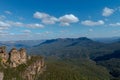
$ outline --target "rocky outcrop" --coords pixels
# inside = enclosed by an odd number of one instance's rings
[[[16,67],[21,64],[26,63],[27,59],[26,54],[26,50],[22,48],[19,50],[18,50],[15,48],[14,48],[10,51],[9,55],[10,55],[9,61],[10,59],[10,66],[12,67]]]
[[[20,50],[18,51],[20,54],[20,62],[21,64],[26,63],[27,59],[27,57],[26,50],[24,48],[20,48]]]
[[[44,59],[40,59],[42,60],[38,60],[29,66],[28,67],[24,72],[23,74],[23,78],[26,80],[35,80],[38,76],[36,75],[40,75],[45,69]]]
[[[7,47],[4,46],[0,47],[0,62],[5,63],[7,62],[8,58],[8,54],[6,52],[6,48]]]
[[[13,72],[17,70],[17,69],[20,70],[18,75],[17,73],[17,75],[21,78],[23,78],[23,80],[36,80],[37,76],[42,73],[45,69],[45,67],[44,58],[40,56],[30,56],[26,54],[26,49],[20,48],[18,51],[16,48],[12,48],[9,53],[8,55],[6,52],[6,47],[2,46],[4,47],[0,47],[0,62],[2,65],[0,65],[1,66],[2,66],[2,70],[3,69],[7,69],[7,68],[11,70],[11,67],[13,71],[14,70]],[[0,80],[4,80],[2,79],[6,76],[4,76],[4,70],[3,71],[3,72],[0,72]],[[12,76],[10,80],[17,80],[17,77],[14,76],[13,78]]]
[[[16,48],[12,48],[10,52],[9,51],[9,55],[8,53],[7,55],[6,48],[7,47],[4,46],[0,47],[0,61],[2,64],[6,64],[11,66],[9,67],[16,67],[21,64],[26,63],[27,59],[27,57],[26,50],[22,48],[18,50]],[[7,63],[8,62],[10,63]]]

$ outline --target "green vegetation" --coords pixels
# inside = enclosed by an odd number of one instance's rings
[[[111,79],[120,79],[120,73],[119,75],[120,71],[120,63],[117,62],[120,62],[120,43],[119,41],[117,42],[107,44],[94,41],[84,37],[82,38],[72,38],[60,39],[56,39],[48,40],[40,44],[33,47],[29,50],[31,54],[32,53],[37,53],[38,55],[42,55],[48,57],[55,57],[59,59],[59,58],[64,60],[65,59],[72,59],[70,60],[77,59],[78,61],[76,62],[80,62],[79,61],[79,59],[83,58],[86,59],[90,59],[94,61],[99,65],[103,66],[108,69],[109,74],[112,76]],[[114,62],[113,60],[114,58]],[[79,67],[81,67],[80,65]],[[115,64],[117,65],[114,65]]]
[[[41,74],[38,79],[39,80],[109,80],[110,77],[108,71],[104,68],[100,66],[96,65],[96,63],[88,59],[78,59],[80,60],[74,59],[63,59],[49,58],[49,59],[47,58],[45,62],[46,62],[47,68],[46,66],[46,71]],[[21,76],[22,72],[31,64],[37,60],[43,58],[38,56],[33,56],[30,58],[32,59],[27,62],[27,66],[26,64],[23,64],[15,68],[3,68],[2,66],[2,69],[4,73],[4,80],[13,80],[11,79],[19,80],[23,80]]]
[[[22,76],[21,76],[24,71],[25,71],[28,66],[32,64],[37,60],[43,58],[40,56],[32,56],[30,61],[29,59],[27,63],[28,64],[22,64],[15,68],[10,68],[9,66],[6,68],[4,68],[1,64],[0,67],[0,71],[4,72],[4,80],[23,80]]]
[[[112,59],[103,61],[99,61],[98,64],[103,66],[107,68],[112,76],[111,79],[114,80],[119,80],[120,78],[120,59],[116,59],[114,58]]]
[[[20,77],[20,73],[21,71],[16,70],[18,69],[12,68],[8,68],[4,69],[4,80],[13,80],[11,79],[19,80],[23,80],[21,76]]]
[[[89,60],[85,59],[80,59],[82,60],[47,60],[47,67],[46,71],[42,74],[40,76],[38,80],[110,80],[109,75],[109,74],[106,69],[100,66],[98,66],[93,62]]]

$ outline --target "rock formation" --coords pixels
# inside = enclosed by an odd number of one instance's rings
[[[7,47],[4,46],[0,47],[0,60],[2,63],[6,63],[8,59],[8,56],[6,52],[6,48]]]
[[[17,67],[19,65],[27,62],[27,57],[26,50],[22,48],[21,47],[18,51],[16,48],[12,48],[10,52],[9,51],[9,55],[8,53],[7,55],[6,48],[7,47],[4,46],[0,47],[0,61],[3,65],[4,62],[4,64],[8,62],[9,62],[10,67]]]
[[[41,74],[45,69],[45,66],[43,58],[42,60],[38,60],[29,66],[28,67],[24,72],[23,74],[23,78],[26,80],[33,80],[37,78],[37,75]]]
[[[17,68],[15,67],[19,67],[19,70],[22,65],[22,68],[19,74],[16,75],[18,75],[25,80],[35,80],[37,76],[38,75],[42,73],[45,69],[45,65],[43,57],[39,56],[30,56],[26,54],[26,50],[22,48],[21,47],[18,51],[16,48],[12,48],[9,53],[8,55],[6,52],[6,47],[2,46],[4,47],[0,47],[0,63],[3,65],[0,65],[4,68],[2,69],[11,68],[12,68],[16,70]],[[3,80],[3,77],[5,77],[4,75],[4,71],[2,72],[0,72],[0,80]],[[9,80],[18,80],[16,79],[18,78],[14,77]]]
[[[20,48],[19,52],[20,54],[20,62],[21,64],[26,63],[27,59],[27,57],[26,50],[24,48]]]
[[[18,50],[15,48],[13,48],[10,52],[9,54],[10,56],[9,60],[10,58],[10,65],[11,67],[15,67],[21,64],[26,63],[27,59],[26,54],[26,50],[22,48],[19,50]]]

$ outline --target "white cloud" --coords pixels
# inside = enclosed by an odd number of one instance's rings
[[[46,18],[42,20],[42,23],[47,24],[54,24],[59,20],[57,18],[53,17],[48,17],[50,18]]]
[[[8,27],[0,27],[0,30],[4,30],[8,29]]]
[[[93,32],[93,29],[89,29],[89,32]]]
[[[46,31],[45,34],[52,34],[54,32],[48,31]]]
[[[15,35],[15,33],[8,33],[11,35]]]
[[[65,26],[69,26],[71,24],[69,23],[65,23],[61,22],[60,25]]]
[[[106,17],[110,16],[111,15],[115,12],[115,10],[107,7],[106,6],[103,10],[103,11],[102,15]]]
[[[33,18],[42,19],[49,17],[49,15],[45,13],[39,12],[35,12],[33,16],[35,17]]]
[[[11,25],[2,21],[0,21],[0,27],[9,27]]]
[[[20,22],[8,21],[0,21],[0,29],[7,29],[11,27],[22,27],[26,25]]]
[[[72,23],[75,23],[79,21],[79,19],[75,16],[72,14],[66,14],[68,15],[61,16],[59,19],[60,24],[63,26],[69,26],[71,22]]]
[[[21,31],[24,33],[31,33],[31,30],[23,30],[25,31]]]
[[[34,18],[40,19],[42,23],[47,24],[55,24],[57,22],[61,22],[59,23],[63,26],[69,26],[71,22],[72,23],[75,23],[79,21],[79,19],[75,16],[72,14],[67,14],[58,18],[57,18],[46,13],[40,12],[35,12],[33,16],[34,16]]]
[[[8,21],[5,22],[12,26],[21,27],[25,26],[24,25],[24,23],[20,22]]]
[[[109,24],[111,26],[120,26],[120,22],[115,23]]]
[[[37,23],[33,23],[31,24],[27,23],[29,24],[20,22],[8,21],[0,21],[0,30],[3,30],[8,29],[12,27],[21,27],[34,28],[43,28],[44,26],[44,25]]]
[[[97,22],[89,20],[84,20],[86,21],[83,21],[80,23],[86,26],[97,26],[105,24],[104,23],[104,21],[102,20],[97,21]]]
[[[11,15],[13,13],[9,11],[4,11],[5,13]]]
[[[43,28],[44,26],[44,25],[36,23],[37,24],[27,24],[26,26],[30,28]]]
[[[9,34],[8,32],[4,31],[0,31],[0,35],[4,35]]]
[[[54,24],[59,20],[57,18],[48,14],[40,12],[35,12],[33,16],[35,16],[33,17],[39,19],[43,22],[41,23],[48,24]]]
[[[11,25],[5,22],[1,21],[0,22],[0,30],[4,30],[9,28],[10,26]]]

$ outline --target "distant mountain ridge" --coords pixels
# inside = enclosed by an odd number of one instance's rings
[[[40,43],[40,44],[35,46],[35,47],[47,44],[53,44],[51,43],[55,44],[53,43],[59,43],[57,42],[62,43],[74,44],[74,45],[78,43],[83,43],[90,42],[88,43],[96,42],[86,37],[81,37],[79,38],[61,38],[55,39],[47,40],[42,43]]]
[[[22,47],[27,49],[33,46],[43,42],[45,40],[21,40],[17,41],[0,41],[0,46],[7,46],[7,50],[8,52],[11,48],[16,47],[18,49]]]
[[[88,52],[88,48],[90,50],[92,48],[94,49],[99,48],[105,45],[103,44],[105,43],[99,43],[101,42],[94,41],[86,37],[81,37],[79,38],[62,38],[47,40],[42,43],[39,44],[34,46],[30,49],[31,52],[29,53],[34,53],[34,52],[38,54],[41,54],[45,56],[45,55],[49,56],[47,55],[52,55],[56,56],[54,55],[58,56],[59,54],[59,58],[61,55],[61,57],[63,56],[76,57],[74,56],[78,57],[87,56],[85,57],[89,56]],[[72,53],[76,52],[76,54],[74,54]],[[62,51],[62,53],[58,53],[60,52]]]
[[[120,43],[117,42],[119,41],[112,43],[104,43],[95,41],[86,37],[82,37],[78,38],[63,38],[53,39],[47,40],[39,44],[34,46],[29,50],[31,54],[34,53],[35,53],[46,56],[51,56],[53,55],[59,57],[73,57],[71,58],[76,57],[74,58],[79,57],[77,58],[85,56],[90,58],[95,59],[97,57],[102,56],[108,54],[112,54],[114,50],[119,50],[120,48]]]
[[[94,41],[98,41],[104,43],[112,43],[120,41],[120,37],[112,37],[108,38],[93,38]]]

